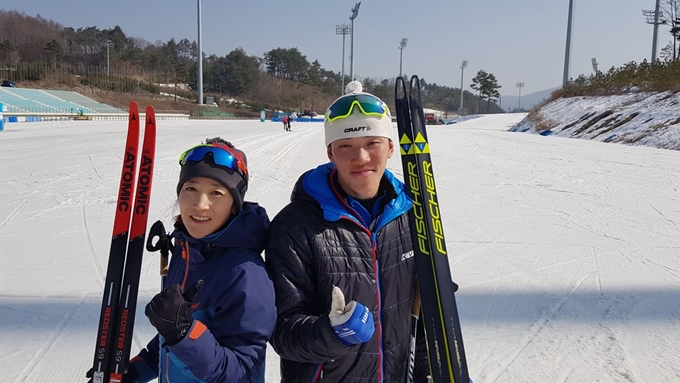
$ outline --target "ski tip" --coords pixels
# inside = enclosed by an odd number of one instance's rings
[[[139,119],[139,113],[137,104],[135,101],[131,101],[129,105],[129,120],[132,121],[138,121]]]
[[[395,99],[398,100],[402,100],[407,98],[406,87],[406,85],[404,77],[399,76],[396,80],[395,85]]]
[[[155,125],[155,119],[156,121],[155,115],[155,111],[153,107],[154,106],[147,106],[146,109],[146,120],[147,120],[146,124],[149,125]]]

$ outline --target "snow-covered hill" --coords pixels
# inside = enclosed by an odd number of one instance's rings
[[[530,114],[510,130],[513,131],[589,139],[606,142],[612,142],[669,149],[680,150],[680,92],[664,92],[660,93],[637,93],[609,96],[560,98],[543,106]]]

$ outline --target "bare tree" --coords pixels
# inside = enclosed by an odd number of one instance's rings
[[[661,4],[661,12],[660,19],[666,27],[668,27],[672,38],[668,45],[663,49],[665,57],[671,60],[676,60],[680,59],[680,0],[664,0]]]

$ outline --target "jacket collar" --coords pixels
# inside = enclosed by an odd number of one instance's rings
[[[321,207],[325,219],[329,221],[336,221],[342,218],[350,219],[360,224],[360,220],[352,214],[338,198],[329,183],[329,176],[335,169],[335,165],[329,162],[307,172],[300,177],[294,189],[292,199],[304,198],[308,196],[317,201]],[[404,190],[404,184],[393,175],[390,171],[386,169],[381,183],[386,182],[394,191],[395,197],[386,204],[380,220],[380,224],[373,230],[376,231],[383,225],[406,212],[412,207],[412,201],[407,195]]]
[[[244,202],[242,211],[229,221],[222,229],[203,238],[197,239],[190,236],[183,227],[177,224],[175,225],[176,229],[172,234],[177,240],[187,242],[191,249],[198,250],[199,255],[192,251],[192,259],[199,261],[203,258],[208,259],[217,251],[223,251],[230,248],[247,248],[259,253],[263,251],[266,231],[269,225],[269,219],[265,209],[253,202]]]

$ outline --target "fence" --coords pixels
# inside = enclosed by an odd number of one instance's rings
[[[39,114],[23,113],[10,113],[4,112],[3,119],[5,123],[22,122],[62,121],[95,120],[95,121],[108,120],[128,120],[128,113],[102,113],[86,115],[55,113],[43,113]],[[169,113],[161,111],[156,114],[156,120],[183,120],[190,119],[189,113]],[[146,113],[140,112],[140,118],[144,117]]]

